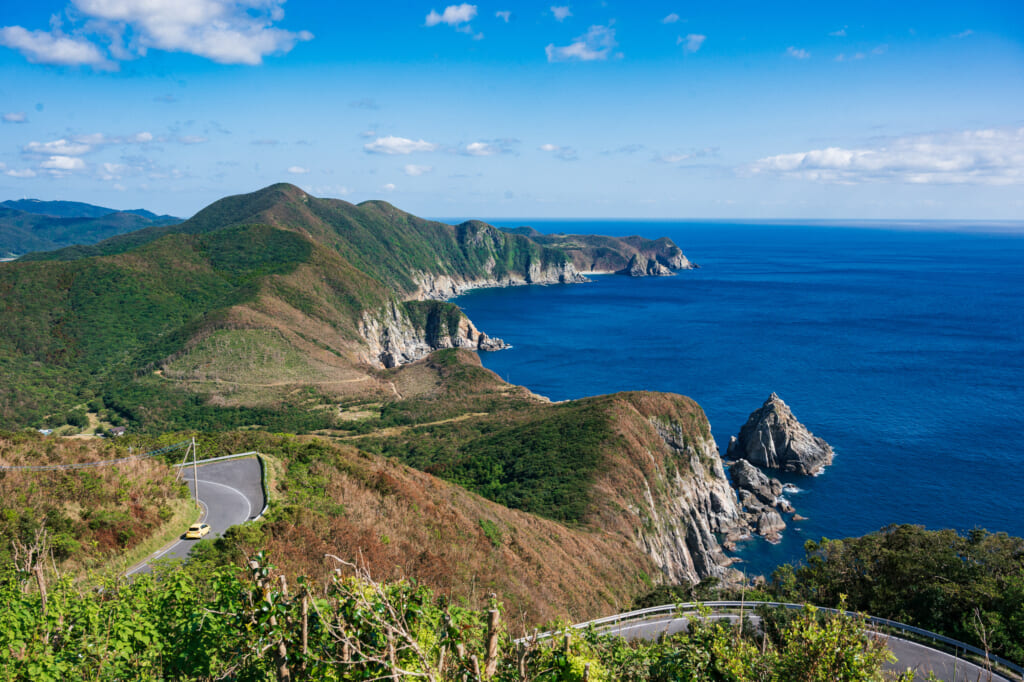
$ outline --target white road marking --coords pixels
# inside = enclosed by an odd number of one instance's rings
[[[244,520],[248,520],[252,515],[252,508],[251,503],[246,495],[237,489],[228,485],[212,481],[201,479],[198,482],[222,487],[232,491],[241,497],[245,502],[248,510]]]

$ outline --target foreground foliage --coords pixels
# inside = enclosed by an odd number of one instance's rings
[[[824,606],[836,606],[844,597],[849,608],[928,629],[971,644],[1024,665],[1024,539],[978,529],[962,535],[952,530],[929,531],[920,526],[894,525],[863,537],[807,543],[805,564],[794,567],[787,564],[774,572],[770,587],[775,597],[791,601],[809,601]]]
[[[533,638],[517,643],[502,626],[499,604],[481,612],[458,608],[409,581],[378,583],[352,565],[335,558],[339,569],[323,586],[300,580],[293,587],[257,553],[243,569],[206,567],[201,560],[181,570],[175,567],[131,581],[109,580],[96,590],[77,586],[65,577],[48,586],[38,570],[19,572],[9,565],[0,574],[0,678],[14,680],[107,679],[371,680],[375,679],[478,680],[882,680],[880,667],[890,657],[883,643],[868,636],[859,621],[846,618],[819,619],[812,607],[786,623],[776,636],[758,635],[747,629],[695,617],[689,635],[675,635],[653,643],[632,644],[593,633],[566,633],[544,640]]]

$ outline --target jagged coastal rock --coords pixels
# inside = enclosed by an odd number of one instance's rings
[[[415,324],[406,307],[392,300],[385,310],[376,314],[364,313],[359,325],[359,332],[368,347],[362,360],[370,364],[391,368],[421,359],[433,351],[448,348],[460,348],[491,351],[507,347],[502,339],[490,337],[476,328],[471,321],[452,304],[443,304],[439,309],[428,312],[422,325]],[[449,314],[453,314],[456,323],[450,327],[447,323]]]
[[[715,444],[708,429],[707,437],[701,439],[685,438],[679,426],[652,417],[651,422],[663,442],[680,462],[680,466],[671,468],[656,467],[644,481],[644,501],[633,511],[646,520],[638,526],[637,544],[661,567],[667,583],[689,582],[695,583],[706,577],[730,578],[731,559],[726,556],[716,536],[744,530],[745,524],[727,479]]]
[[[793,513],[793,508],[781,495],[783,491],[783,484],[775,478],[770,478],[746,460],[740,459],[729,465],[733,485],[736,489],[739,501],[743,509],[743,517],[748,527],[771,541],[778,541],[779,533],[787,527],[779,512]]]
[[[418,286],[414,297],[419,300],[446,300],[460,295],[472,289],[516,286],[534,284],[580,283],[591,281],[578,272],[572,262],[544,266],[538,263],[532,263],[524,274],[510,273],[500,276],[491,275],[483,278],[474,278],[456,277],[425,272],[416,273],[413,277]],[[485,266],[489,266],[488,270],[493,271],[494,263],[491,259]]]
[[[634,277],[647,276],[668,276],[674,274],[672,269],[658,261],[656,258],[651,258],[638,253],[633,255],[626,268],[616,274],[627,274]]]
[[[763,468],[773,468],[804,475],[815,475],[832,462],[834,453],[831,447],[822,439],[813,435],[807,428],[796,419],[789,408],[776,394],[772,393],[762,406],[751,414],[737,437],[731,439],[726,455],[727,459],[743,459]]]

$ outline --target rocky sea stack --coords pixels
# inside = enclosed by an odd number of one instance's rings
[[[790,409],[774,392],[762,406],[751,414],[737,437],[731,438],[726,455],[728,459],[744,459],[759,467],[772,468],[804,475],[815,475],[833,461],[834,451],[823,439],[815,436],[795,418]]]

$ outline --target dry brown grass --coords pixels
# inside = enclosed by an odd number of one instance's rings
[[[128,461],[117,465],[58,471],[0,471],[0,537],[9,539],[44,521],[58,540],[66,547],[76,549],[64,568],[94,566],[115,554],[136,546],[162,530],[165,524],[160,513],[169,518],[174,512],[174,502],[187,493],[170,467],[155,459]],[[126,456],[110,442],[98,439],[74,439],[44,438],[29,434],[0,434],[0,463],[7,465],[44,465],[102,461]],[[3,542],[0,553],[8,551],[8,542]]]
[[[326,498],[344,507],[331,513],[313,509],[308,504],[287,505],[296,496],[285,488],[276,493],[284,506],[277,519],[264,525],[261,541],[277,565],[297,574],[322,577],[333,567],[322,558],[326,552],[364,562],[378,578],[412,577],[466,604],[482,606],[490,592],[496,592],[505,603],[513,623],[533,624],[557,617],[580,620],[626,608],[635,596],[649,588],[655,567],[626,536],[585,528],[573,528],[495,504],[450,483],[393,462],[372,457],[344,445],[334,446],[335,460],[311,463],[309,473],[323,483]]]

